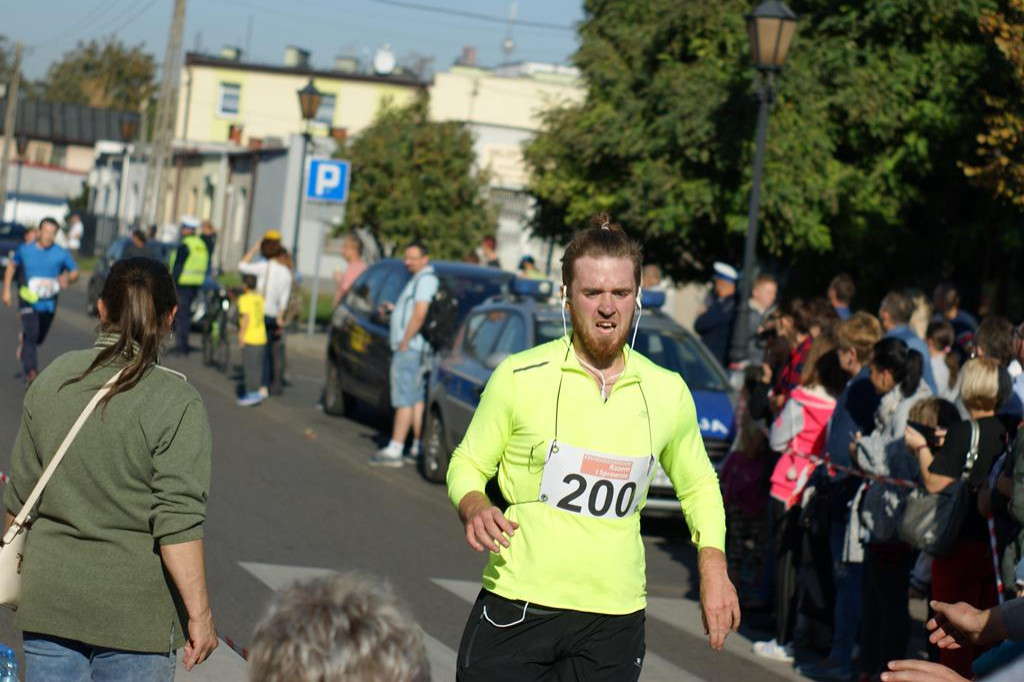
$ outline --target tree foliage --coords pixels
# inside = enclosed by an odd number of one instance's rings
[[[459,260],[486,234],[494,231],[495,217],[486,200],[487,174],[474,168],[475,158],[472,135],[457,122],[429,122],[425,97],[403,108],[386,106],[372,125],[364,131],[342,152],[352,163],[352,176],[346,221],[351,225],[368,228],[382,245],[398,247],[414,239],[424,239],[435,257]]]
[[[1005,63],[998,61],[977,23],[984,11],[997,9],[997,0],[868,0],[844,3],[827,0],[790,0],[801,21],[784,70],[774,81],[775,100],[769,125],[759,227],[761,259],[800,286],[818,290],[838,269],[852,272],[867,293],[915,282],[928,286],[940,276],[974,277],[993,245],[975,239],[982,227],[997,249],[1015,220],[965,179],[958,163],[974,154],[974,133],[982,127],[984,86],[1004,79]],[[746,0],[646,0],[587,0],[576,61],[588,86],[588,96],[580,106],[548,112],[544,129],[525,152],[532,171],[531,189],[540,203],[534,231],[565,240],[591,213],[608,209],[646,244],[649,258],[679,278],[702,276],[713,259],[740,261],[750,192],[757,102],[744,16],[757,3]]]
[[[142,45],[128,47],[113,36],[102,41],[96,40],[81,42],[72,50],[64,54],[61,60],[52,64],[40,84],[41,96],[50,101],[80,104],[95,107],[138,111],[142,103],[151,96],[155,88],[154,81],[156,67],[154,57],[144,51]]]
[[[977,158],[974,164],[964,163],[964,173],[987,189],[995,197],[1024,210],[1024,0],[1008,0],[1005,11],[983,11],[979,20],[980,29],[992,42],[1009,67],[1011,76],[998,93],[994,88],[987,88],[984,99],[988,109],[985,118],[985,129],[977,135]]]

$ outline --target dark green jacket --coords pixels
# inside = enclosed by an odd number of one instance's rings
[[[202,539],[210,477],[212,441],[205,408],[197,391],[178,374],[154,366],[132,390],[116,396],[89,417],[43,493],[32,524],[23,565],[23,594],[15,625],[26,631],[53,635],[103,647],[146,652],[166,652],[183,644],[188,622],[177,592],[162,565],[158,546]],[[81,382],[60,388],[67,379],[80,375],[112,337],[101,336],[95,348],[61,355],[35,379],[25,397],[21,425],[11,458],[11,481],[3,496],[7,510],[16,515],[52,456],[95,391],[116,372],[115,365],[98,369]]]

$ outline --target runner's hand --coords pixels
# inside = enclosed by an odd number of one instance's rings
[[[211,616],[203,620],[189,619],[188,626],[188,640],[185,644],[183,662],[187,670],[191,670],[196,665],[203,663],[217,647],[220,642]]]
[[[498,508],[485,501],[481,494],[482,501],[475,503],[464,515],[467,542],[476,552],[483,552],[487,550],[496,553],[500,552],[499,544],[506,548],[510,546],[509,540],[520,525],[508,520]]]
[[[967,682],[967,680],[949,668],[940,664],[922,660],[907,659],[909,660],[894,660],[889,662],[888,666],[892,672],[883,672],[880,679],[884,682]]]
[[[730,630],[737,631],[740,625],[741,617],[737,592],[728,577],[725,554],[719,550],[711,548],[705,548],[699,551],[698,563],[700,578],[700,598],[703,624],[712,649],[721,650]]]

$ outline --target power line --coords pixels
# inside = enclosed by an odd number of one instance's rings
[[[398,0],[367,0],[379,4],[420,11],[472,19],[505,25],[510,23],[509,18],[451,9]],[[577,32],[575,27],[544,22],[515,20],[512,24],[517,27],[524,27],[573,32]]]
[[[111,30],[111,34],[115,34],[124,29],[146,13],[147,10],[155,4],[159,0],[149,0],[139,11],[129,17],[122,23]]]

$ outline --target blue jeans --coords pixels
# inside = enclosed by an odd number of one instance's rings
[[[26,663],[25,682],[174,682],[176,657],[173,651],[161,654],[124,651],[94,646],[62,638],[26,632],[23,645]]]
[[[828,659],[842,666],[850,667],[854,646],[858,640],[858,633],[862,616],[863,578],[863,563],[847,563],[842,561],[843,542],[847,523],[833,521],[830,525],[830,546],[833,563],[833,578],[835,591],[834,626],[833,642]]]

